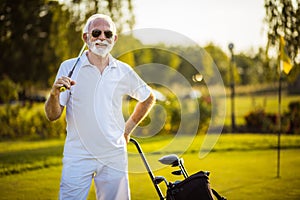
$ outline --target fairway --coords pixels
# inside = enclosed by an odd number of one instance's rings
[[[300,160],[300,136],[282,136],[281,167],[280,178],[276,178],[277,170],[277,153],[276,149],[277,135],[236,134],[238,135],[228,134],[221,136],[211,152],[201,159],[199,156],[199,148],[204,136],[197,136],[183,154],[186,167],[190,175],[200,170],[206,170],[211,172],[210,179],[211,186],[229,199],[258,200],[275,199],[296,200],[300,198],[300,176],[299,172]],[[2,171],[4,171],[3,167],[19,168],[20,170],[9,175],[0,175],[0,181],[1,199],[57,199],[59,187],[61,168],[61,163],[55,160],[61,160],[62,145],[62,140],[57,141],[27,142],[16,142],[16,147],[12,141],[6,151],[2,148],[0,156]],[[131,143],[128,147],[129,159],[129,171],[132,200],[158,199],[153,186],[142,162],[133,145]],[[138,139],[140,142],[150,163],[155,175],[165,176],[169,181],[173,181],[182,179],[171,174],[172,168],[161,165],[157,160],[162,156],[174,152],[164,150],[160,147],[165,145],[170,141],[170,137],[156,137],[148,139]],[[30,159],[27,164],[25,160],[21,163],[12,162],[14,158],[17,160],[26,155]],[[36,166],[41,162],[53,164],[48,166],[41,163],[41,167],[32,169],[24,167],[28,165]],[[88,199],[92,200],[95,199],[94,189],[92,188]],[[190,137],[183,137],[178,139],[183,145]],[[38,155],[39,148],[45,156]],[[161,187],[164,192],[166,188],[161,183]],[[53,151],[53,154],[50,153],[46,154],[47,150]],[[3,147],[7,143],[0,143]],[[10,161],[2,160],[10,158]]]

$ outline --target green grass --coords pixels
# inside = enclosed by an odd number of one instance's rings
[[[11,174],[21,173],[21,172],[33,170],[40,169],[52,166],[57,166],[61,165],[61,159],[63,148],[64,140],[49,140],[47,141],[32,141],[0,142],[0,176]]]
[[[299,172],[300,160],[300,136],[282,136],[281,167],[280,178],[276,178],[277,172],[277,153],[276,149],[277,141],[277,135],[271,135],[239,134],[237,135],[229,134],[221,136],[210,153],[203,157],[198,156],[204,136],[174,138],[166,136],[162,137],[154,137],[147,139],[138,139],[145,152],[147,158],[150,163],[155,175],[163,175],[171,181],[182,178],[170,174],[171,168],[162,165],[156,160],[162,156],[173,152],[182,154],[187,170],[191,174],[200,170],[207,170],[211,172],[210,178],[211,186],[229,199],[241,199],[245,200],[250,199],[260,200],[271,199],[280,199],[295,200],[300,198],[300,176]],[[52,140],[48,141],[22,142],[0,142],[0,168],[1,172],[6,172],[5,168],[14,169],[8,173],[4,173],[0,174],[0,188],[1,194],[0,199],[57,199],[59,187],[61,168],[61,161],[63,142],[62,140]],[[129,165],[131,192],[133,200],[158,199],[155,190],[135,149],[134,145],[130,144],[128,147],[129,159]],[[95,199],[94,189],[92,187],[89,198],[91,200]],[[165,147],[174,141],[174,146],[167,148]],[[166,188],[161,184],[163,192]]]
[[[196,154],[189,154],[184,156],[186,167],[190,173],[196,172],[200,170],[207,170],[211,172],[210,179],[211,187],[215,189],[228,198],[232,200],[237,199],[249,200],[284,199],[299,199],[300,195],[300,190],[299,185],[300,181],[300,177],[297,173],[300,162],[299,154],[300,150],[284,150],[282,153],[281,168],[282,170],[280,178],[276,178],[276,152],[271,150],[260,150],[256,151],[220,152],[215,152],[203,159],[199,159]],[[149,182],[149,177],[145,174],[133,175],[135,176],[131,176],[131,186],[133,199],[155,199],[157,197],[152,185]],[[171,167],[167,167],[154,173],[157,175],[162,175],[173,181],[179,178],[170,175]]]

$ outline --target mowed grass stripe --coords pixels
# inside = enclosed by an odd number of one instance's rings
[[[52,140],[48,141],[41,141],[31,142],[33,141],[23,142],[0,142],[1,147],[9,146],[10,147],[1,149],[0,158],[0,176],[11,174],[21,173],[30,170],[34,170],[48,167],[61,165],[61,161],[63,149],[63,140]],[[196,137],[186,136],[181,137],[163,136],[155,137],[147,139],[138,139],[142,146],[144,151],[148,156],[152,156],[156,155],[156,158],[165,154],[175,153],[181,155],[191,153],[199,153],[201,148],[203,150],[202,144],[205,137],[202,135]],[[220,151],[248,151],[266,149],[277,149],[277,135],[241,134],[226,134],[221,136],[220,136],[214,145],[211,151],[217,152]],[[283,135],[281,138],[281,148],[284,149],[300,148],[300,136],[293,136]],[[134,146],[130,144],[128,147],[128,153],[132,156],[138,156]],[[6,148],[8,152],[4,152]]]

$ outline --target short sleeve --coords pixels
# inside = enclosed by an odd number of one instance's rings
[[[141,102],[145,101],[150,95],[152,90],[151,89],[138,75],[137,73],[132,70],[129,74],[128,82],[129,80],[130,82],[130,91],[129,95],[133,98]]]

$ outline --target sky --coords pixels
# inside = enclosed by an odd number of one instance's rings
[[[265,15],[264,0],[134,0],[133,3],[136,23],[134,29],[143,29],[150,28],[170,30],[189,38],[202,47],[211,42],[220,47],[225,51],[228,51],[228,44],[233,43],[235,52],[246,52],[251,49],[257,51],[258,47],[265,46],[267,40],[266,37],[266,25],[264,25],[263,20]],[[158,36],[155,40],[159,40]]]

